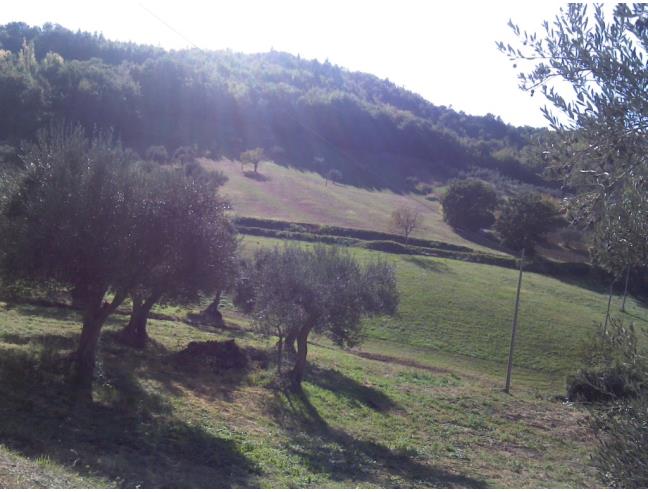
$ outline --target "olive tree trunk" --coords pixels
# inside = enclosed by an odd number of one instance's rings
[[[301,329],[297,335],[296,339],[297,343],[297,352],[295,365],[291,373],[291,382],[293,389],[300,391],[306,367],[308,347],[308,343],[307,340],[311,329],[310,325]]]
[[[219,308],[221,297],[221,293],[219,290],[215,295],[214,300],[210,304],[202,313],[202,317],[207,321],[213,324],[218,327],[225,327],[224,321],[222,315],[219,310]]]
[[[288,332],[285,338],[284,344],[284,348],[286,352],[293,354],[297,352],[295,345],[296,339],[297,341],[298,330],[293,330]]]
[[[94,302],[86,302],[83,317],[83,325],[78,347],[73,356],[75,367],[74,381],[80,397],[87,399],[91,399],[92,389],[92,385],[96,363],[96,358],[97,348],[102,328],[109,315],[122,303],[127,295],[116,293],[111,303],[103,301],[104,293],[94,295]],[[86,300],[90,296],[84,296]]]
[[[160,297],[159,293],[155,293],[144,300],[137,296],[133,296],[133,305],[130,319],[128,324],[123,328],[118,337],[119,341],[134,348],[143,349],[146,345],[149,338],[147,331],[147,323],[150,311]]]

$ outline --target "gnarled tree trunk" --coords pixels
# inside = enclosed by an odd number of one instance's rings
[[[208,322],[213,324],[218,327],[225,327],[224,321],[222,315],[219,310],[219,306],[221,298],[221,293],[219,290],[215,295],[214,299],[206,309],[202,313],[202,317]]]
[[[145,300],[136,295],[132,295],[133,301],[133,305],[131,315],[129,322],[118,335],[118,340],[127,345],[140,349],[144,348],[149,338],[147,331],[147,323],[150,312],[153,306],[160,298],[160,294],[154,293]]]
[[[102,327],[108,317],[124,300],[125,294],[116,294],[111,303],[103,302],[104,293],[96,293],[92,295],[86,295],[82,297],[86,299],[83,320],[83,325],[79,345],[73,356],[75,367],[74,381],[77,387],[79,397],[88,400],[92,399],[92,385],[96,361],[96,353]],[[89,300],[94,297],[94,301]]]
[[[297,352],[295,345],[296,339],[297,341],[298,330],[293,330],[286,335],[284,343],[284,347],[285,351],[294,354]]]
[[[299,331],[296,339],[297,343],[297,352],[295,365],[291,373],[291,383],[294,390],[300,390],[304,375],[306,366],[308,347],[308,341],[307,343],[308,336],[311,330],[311,326],[306,326]]]

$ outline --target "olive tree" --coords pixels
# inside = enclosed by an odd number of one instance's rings
[[[645,89],[648,78],[648,66],[645,61],[648,48],[648,4],[619,4],[609,13],[604,5],[571,4],[561,10],[552,22],[545,22],[543,34],[521,32],[516,24],[510,23],[520,42],[517,47],[499,43],[499,47],[521,68],[520,87],[531,92],[540,91],[550,103],[543,112],[559,137],[561,143],[548,151],[567,184],[576,192],[571,201],[573,219],[595,231],[601,240],[594,257],[615,274],[626,261],[642,261],[648,218],[645,206],[637,205],[646,197],[648,177],[648,94]],[[645,472],[647,432],[645,412],[637,412],[634,403],[622,403],[616,415],[603,417],[605,428],[614,433],[611,441],[604,442],[595,458],[604,481],[613,486],[630,487],[645,487],[648,483]]]
[[[224,214],[229,205],[217,195],[217,188],[225,181],[220,173],[187,173],[185,168],[157,168],[140,175],[142,192],[138,196],[139,226],[131,238],[131,245],[138,250],[147,251],[146,258],[130,292],[133,306],[129,322],[119,335],[121,341],[139,348],[144,346],[148,338],[146,327],[151,308],[158,302],[195,302],[201,295],[212,295],[230,283],[235,271],[237,242],[234,229]]]
[[[77,383],[89,393],[95,364],[95,355],[101,329],[107,318],[127,298],[133,274],[139,271],[147,252],[134,250],[129,239],[137,230],[137,201],[140,190],[132,178],[132,164],[135,157],[115,143],[109,134],[100,134],[88,139],[80,127],[71,130],[58,127],[40,133],[35,143],[27,148],[23,158],[25,170],[16,189],[2,211],[0,242],[2,274],[7,281],[21,281],[35,284],[58,283],[71,288],[82,311],[83,324],[78,347],[74,355]],[[110,292],[113,298],[105,300]]]
[[[363,316],[394,313],[398,304],[398,296],[394,271],[391,266],[381,261],[361,265],[349,254],[333,247],[316,246],[310,250],[288,246],[282,249],[265,249],[258,251],[248,270],[246,285],[252,298],[248,305],[252,312],[257,326],[266,332],[277,336],[280,362],[284,339],[293,335],[297,344],[295,364],[290,373],[290,378],[294,388],[300,388],[306,366],[309,334],[314,331],[327,336],[340,346],[357,344],[361,338],[360,322]]]

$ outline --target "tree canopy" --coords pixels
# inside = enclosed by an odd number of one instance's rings
[[[503,244],[512,249],[518,251],[524,248],[527,254],[534,254],[535,246],[543,240],[544,236],[562,222],[558,209],[552,202],[537,193],[528,193],[515,196],[507,200],[501,208],[500,214],[496,221],[495,228],[502,240]]]
[[[495,219],[493,213],[497,203],[497,197],[493,187],[480,180],[474,179],[466,179],[453,181],[449,186],[442,200],[444,218],[446,222],[456,228],[464,228],[470,230],[475,230],[492,225]]]
[[[26,148],[23,160],[25,168],[2,210],[0,225],[0,268],[5,279],[40,286],[54,283],[68,288],[83,313],[83,326],[75,360],[79,387],[86,396],[90,395],[97,346],[102,327],[107,318],[132,292],[144,290],[158,296],[164,294],[175,297],[194,296],[197,292],[218,287],[218,279],[226,272],[235,244],[232,230],[224,217],[224,204],[216,195],[213,182],[203,176],[196,179],[187,174],[155,166],[152,173],[139,164],[135,153],[124,149],[106,131],[88,138],[81,127],[67,128],[56,126],[40,133],[36,142]]]
[[[333,247],[316,246],[308,249],[287,246],[282,249],[267,249],[258,251],[247,273],[247,282],[243,284],[248,296],[240,296],[240,302],[245,303],[252,312],[258,326],[267,333],[278,336],[280,350],[284,338],[294,333],[297,344],[296,362],[291,374],[292,384],[299,387],[304,375],[307,353],[307,341],[311,330],[325,335],[339,345],[354,345],[361,339],[360,321],[363,316],[382,313],[393,314],[398,306],[398,296],[393,268],[383,262],[372,262],[362,267],[350,254]]]

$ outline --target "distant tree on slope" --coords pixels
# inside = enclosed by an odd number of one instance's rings
[[[495,230],[499,233],[503,244],[514,250],[518,251],[524,248],[527,254],[532,254],[536,246],[547,233],[562,223],[562,219],[557,208],[554,204],[537,193],[523,193],[508,199],[503,206],[495,225]]]
[[[392,212],[390,223],[392,229],[405,237],[405,242],[408,242],[410,234],[415,230],[420,227],[422,221],[421,214],[416,210],[412,208],[404,206],[401,206]]]
[[[253,166],[254,173],[257,174],[259,165],[264,158],[264,153],[262,148],[257,147],[253,149],[247,150],[241,153],[240,158],[242,170],[245,164],[250,164]]]

